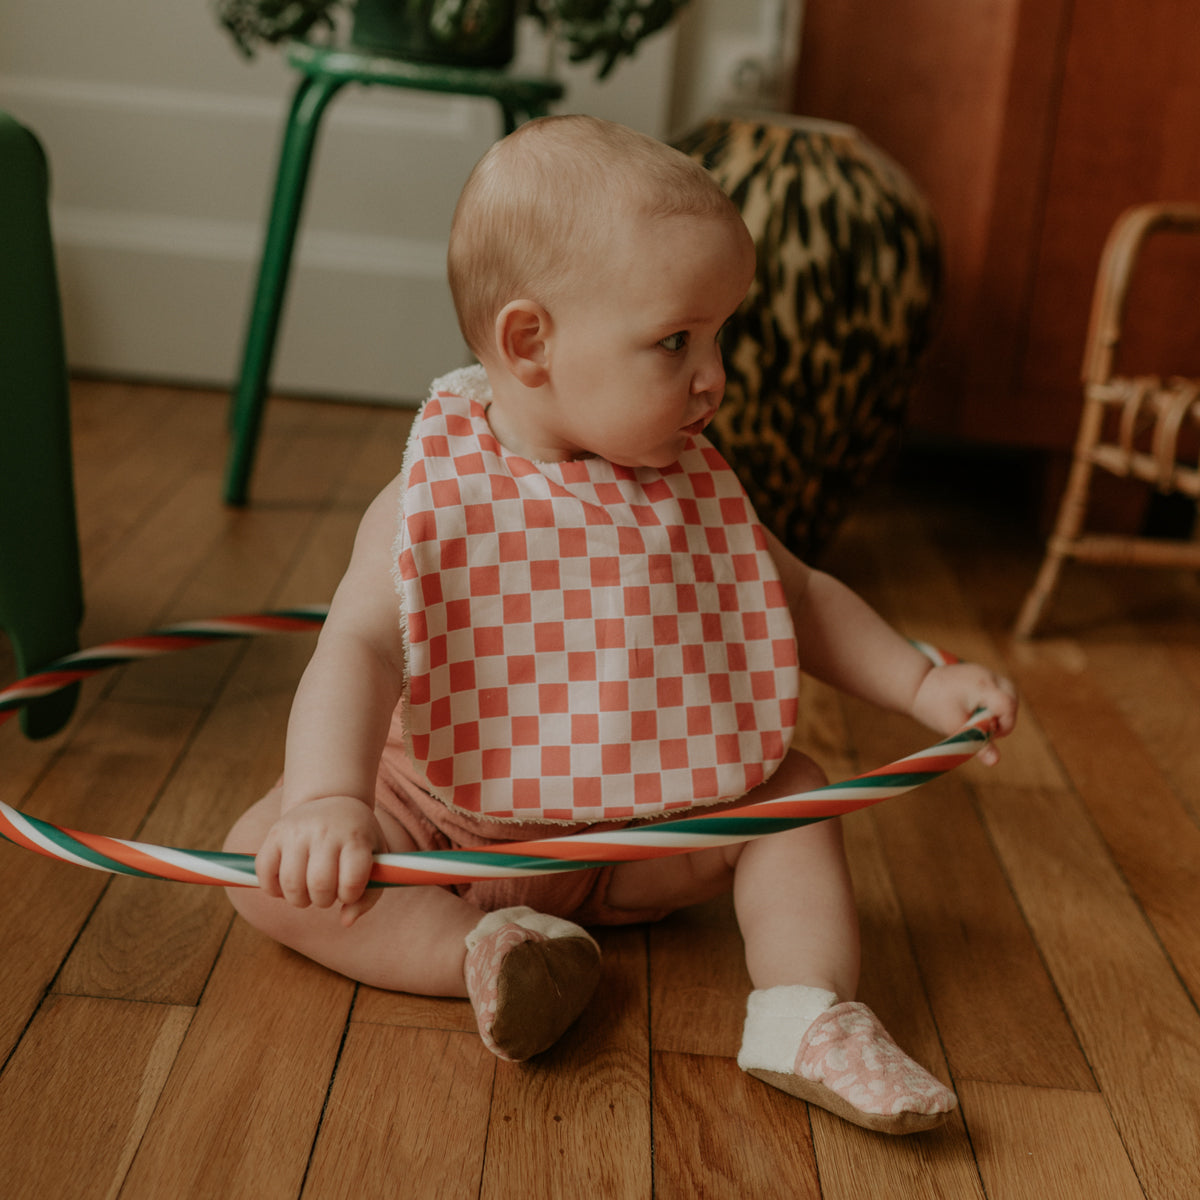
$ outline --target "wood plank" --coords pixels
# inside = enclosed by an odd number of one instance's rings
[[[335,505],[360,517],[378,493],[399,473],[412,424],[417,414],[415,410],[381,409],[367,409],[371,422],[363,440],[353,467],[341,482],[335,500]]]
[[[268,571],[272,570],[271,556],[256,540],[255,528],[291,521],[287,509],[328,502],[330,488],[347,466],[346,456],[371,420],[356,409],[330,413],[329,406],[300,405],[299,429],[274,439],[263,455],[263,474],[276,490],[273,506],[284,513],[275,521],[273,508],[230,510],[219,502],[224,436],[224,406],[204,397],[181,397],[182,412],[189,418],[165,445],[139,446],[118,464],[108,464],[112,474],[123,478],[130,471],[129,491],[95,506],[107,512],[119,501],[143,505],[136,472],[147,457],[167,464],[163,480],[126,538],[95,567],[85,559],[87,606],[84,635],[88,644],[143,631],[171,615],[218,615],[171,609],[191,586],[198,602],[219,602],[201,577],[207,562],[224,563],[222,580],[236,594],[238,567],[248,564],[242,546],[257,555],[268,554]],[[329,467],[320,473],[324,483],[305,492],[305,478],[322,459],[322,443]],[[86,495],[80,495],[80,510],[90,507]],[[142,673],[164,669],[147,664]],[[275,580],[283,568],[274,564]]]
[[[145,841],[215,850],[242,811],[272,786],[281,771],[284,735],[294,689],[315,644],[315,634],[262,639],[212,654],[207,650],[165,659],[156,675],[147,664],[127,673],[121,692],[151,702],[173,694],[172,670],[181,673],[186,695],[211,702],[231,661],[236,661],[214,713],[204,723],[141,833]],[[178,885],[145,887],[138,881],[122,881],[105,895],[74,951],[58,984],[64,990],[175,1003],[196,1003],[230,920],[230,907],[220,890]],[[359,516],[347,505],[317,517],[308,501],[249,512],[231,553],[212,552],[199,578],[172,602],[177,614],[204,614],[328,600],[344,567]],[[266,497],[285,495],[298,478],[332,504],[347,496],[357,502],[363,477],[377,471],[378,426],[383,416],[365,411],[356,415],[354,436],[342,456],[324,453],[328,420],[314,422],[314,437],[286,437],[262,471]],[[209,662],[187,666],[208,655]]]
[[[954,1085],[945,1061],[938,1027],[934,1023],[876,825],[867,810],[842,819],[862,927],[863,967],[859,998],[873,1009],[900,1046],[946,1084]],[[982,1195],[960,1115],[942,1129],[910,1138],[891,1138],[869,1133],[816,1108],[809,1108],[824,1200],[873,1200],[884,1195],[891,1200],[924,1200],[928,1197],[944,1197],[948,1200],[971,1200]]]
[[[202,849],[219,849],[229,828],[245,808],[273,785],[282,766],[282,746],[294,683],[310,650],[309,639],[277,639],[253,645],[221,703],[198,731],[155,807],[138,832],[140,841]],[[201,885],[116,879],[101,900],[72,951],[56,984],[59,991],[181,1004],[197,1004],[233,914],[223,889]]]
[[[963,785],[947,781],[924,789],[920,797],[881,806],[876,819],[921,974],[954,1078],[1091,1090],[1096,1086],[1034,941]]]
[[[1193,572],[1121,569],[1068,563],[1033,646],[1063,670],[1075,673],[1086,670],[1149,753],[1193,820],[1200,821],[1200,629],[1195,622],[1200,586]],[[972,594],[989,598],[986,619],[1006,632],[1033,579],[1034,567],[1019,568],[1021,545],[1002,532],[982,546],[978,538],[964,535],[963,520],[952,521],[944,514],[921,523],[965,577]]]
[[[106,701],[89,716],[31,796],[25,811],[69,828],[131,838],[178,757],[197,717],[193,710],[120,705]],[[6,844],[0,847],[0,868],[6,885],[0,891],[0,962],[4,962],[4,986],[0,991],[0,1060],[10,1053],[110,876]]]
[[[1015,646],[1012,658],[1013,671],[1021,687],[1039,712],[1076,789],[1103,835],[1108,849],[1128,880],[1193,996],[1200,996],[1200,934],[1192,915],[1200,909],[1200,876],[1194,866],[1200,859],[1200,830],[1153,760],[1088,670],[1062,671],[1045,646]]]
[[[1036,632],[1036,642],[1059,641],[1064,643],[1103,635],[1106,629],[1129,613],[1127,598],[1122,595],[1126,580],[1139,572],[1103,566],[1067,563],[1061,571],[1057,587],[1046,607]],[[991,594],[985,612],[1005,637],[1009,634],[1026,595],[1033,586],[1042,557],[1040,545],[1035,557],[1018,569],[1018,555],[1000,553],[990,562],[980,546],[969,546],[945,551],[956,555],[956,567],[973,588]]]
[[[603,974],[594,999],[580,1019],[554,1048],[525,1064],[498,1064],[481,1194],[484,1200],[537,1197],[549,1200],[575,1200],[583,1196],[649,1197],[651,1186],[651,1127],[645,937],[636,927],[597,931],[604,957]]]
[[[980,662],[1004,673],[1008,670],[1000,644],[981,627],[980,598],[988,589],[959,579],[957,563],[931,539],[926,514],[900,506],[872,509],[870,523],[851,524],[846,548],[855,573],[847,580],[902,633],[925,640],[964,659]],[[1015,731],[1001,744],[1002,764],[993,771],[974,763],[959,768],[957,775],[972,781],[986,781],[998,771],[1014,786],[1062,786],[1064,775],[1034,712],[1027,709],[1019,718]],[[929,743],[927,733],[915,722],[909,722],[909,740],[895,745],[898,752],[916,750]],[[889,548],[903,546],[903,553],[892,553]]]
[[[0,800],[19,810],[26,806],[31,792],[72,740],[104,693],[104,683],[93,680],[84,683],[72,719],[64,729],[50,738],[30,741],[20,733],[19,718],[11,718],[0,733],[4,769],[0,774]],[[4,685],[13,682],[17,675],[13,660],[8,658],[9,667],[0,676]],[[0,645],[7,651],[7,644],[0,633]],[[0,842],[0,852],[6,843]]]
[[[858,997],[871,1008],[904,1051],[949,1086],[954,1085],[946,1064],[940,1034],[930,1009],[878,829],[869,812],[863,811],[842,819],[847,851],[858,904],[862,944],[862,973]]]
[[[131,444],[152,440],[153,432],[180,407],[179,393],[169,388],[114,380],[77,377],[70,379],[71,433],[75,459],[74,470],[77,483],[82,476],[97,481],[110,473],[110,463],[127,456]]]
[[[44,1197],[116,1197],[193,1014],[191,1009],[129,1004],[94,999],[57,997],[43,1006],[0,1079],[0,1194],[11,1200],[40,1200]]]
[[[214,476],[183,474],[174,488],[120,546],[107,556],[99,568],[85,576],[86,610],[81,639],[86,646],[145,632],[160,623],[158,619],[183,582],[190,578],[218,541],[228,535],[228,518],[210,505],[212,489],[218,485]]]
[[[922,985],[906,939],[904,924],[879,843],[867,813],[845,819],[848,850],[860,902],[864,947],[863,999],[876,1010],[905,1049],[945,1079],[949,1078],[940,1050],[938,1033],[923,999]],[[936,1195],[958,1198],[982,1194],[969,1166],[970,1149],[960,1121],[952,1132],[931,1135],[955,1148],[951,1161],[929,1164],[901,1153],[898,1166],[891,1140],[873,1137],[821,1112],[812,1112],[813,1123],[824,1127],[825,1153],[817,1155],[825,1195],[921,1197]],[[720,913],[727,923],[726,948],[713,951],[717,941],[704,926],[678,947],[683,963],[690,961],[698,980],[714,972],[723,977],[722,962],[740,963],[740,942],[726,901],[714,902],[709,923]],[[722,1008],[721,1040],[706,1043],[701,1036],[694,1037],[700,1055],[725,1054],[724,1063],[740,1076],[733,1060],[740,1042],[743,1005],[729,1005],[730,986],[713,989]],[[662,1043],[676,1044],[686,1036],[686,1025],[659,1024],[663,1003],[656,997],[654,1004],[656,1064]],[[715,1003],[711,994],[698,990],[698,999],[679,1004],[701,1034],[710,1033],[715,1021],[705,1016],[704,1005]],[[677,914],[652,930],[653,940],[670,931],[673,922],[684,930],[702,914],[699,909]],[[857,1147],[861,1136],[869,1145],[857,1158],[841,1152],[847,1138]],[[652,978],[657,982],[660,972],[660,945],[655,939]],[[870,1165],[864,1185],[864,1158]],[[673,966],[673,978],[678,979],[680,965]],[[656,1106],[660,1103],[656,1076]],[[740,994],[749,990],[747,979]],[[703,941],[703,954],[695,949]]]
[[[123,1200],[160,1200],[165,1196],[214,1196],[260,1200],[293,1200],[299,1193],[338,1054],[353,991],[352,983],[274,944],[242,922],[236,920],[121,1192]]]
[[[72,433],[75,463],[76,506],[85,583],[85,620],[81,635],[83,644],[142,630],[119,626],[121,622],[92,619],[115,605],[104,582],[103,564],[114,555],[121,544],[177,491],[186,475],[180,464],[192,462],[214,408],[210,399],[197,394],[95,381],[75,381],[72,385]],[[15,728],[6,732],[4,799],[14,804],[9,787],[19,794],[30,786],[33,778],[70,739],[91,707],[114,687],[111,674],[86,682],[72,724],[53,739],[31,745],[16,736]],[[145,580],[145,568],[126,564],[117,573],[123,595],[132,583]],[[146,562],[159,562],[169,549],[161,542],[147,546]],[[11,670],[0,671],[0,678],[9,681],[15,673]]]
[[[1200,1170],[1200,1019],[1162,945],[1107,851],[1086,807],[1074,793],[998,787],[979,790],[987,822],[1142,1185],[1149,1197],[1190,1196]]]
[[[1087,646],[1089,668],[1123,718],[1180,799],[1193,822],[1200,822],[1200,675],[1188,676],[1187,657],[1189,650],[1193,661],[1200,660],[1200,650],[1179,643],[1159,644],[1140,636],[1133,626],[1127,640]]]
[[[969,1200],[984,1200],[985,1195],[960,1112],[947,1124],[926,1133],[899,1138],[876,1134],[848,1124],[823,1110],[810,1108],[814,1141],[822,1185],[822,1200]]]
[[[256,473],[256,503],[252,510],[234,511],[221,508],[215,480],[205,476],[203,488],[189,489],[188,496],[202,511],[180,517],[189,524],[203,517],[230,535],[217,538],[186,575],[166,582],[153,623],[268,609],[299,555],[306,550],[361,446],[372,419],[366,410],[355,408],[344,411],[321,405],[311,414],[310,425],[271,439]],[[123,674],[118,695],[154,702],[161,698],[210,703],[245,645],[235,643],[213,650],[153,660]],[[328,603],[337,579],[307,601],[311,603]],[[350,542],[343,546],[342,570],[349,556]]]
[[[970,1126],[973,1146],[990,1200],[1066,1200],[1079,1196],[1102,1197],[1106,1200],[1143,1200],[1144,1194],[1102,1096],[1052,1089],[969,1082],[962,1085],[960,1096]]]
[[[213,394],[76,379],[72,384],[72,432],[77,519],[85,575],[94,573],[162,506],[190,471],[202,463],[210,472],[219,468],[220,442],[210,434],[219,424],[219,406]]]
[[[634,1195],[814,1195],[862,1198],[1062,1196],[1066,1200],[1125,1194],[1133,1171],[1149,1197],[1190,1196],[1200,1171],[1200,1019],[1141,903],[1145,892],[1184,938],[1191,895],[1183,848],[1168,843],[1193,822],[1190,744],[1200,666],[1193,579],[1071,570],[1053,617],[1073,637],[1037,640],[1022,726],[996,771],[959,771],[942,785],[845,821],[864,934],[863,996],[908,1052],[960,1091],[964,1113],[945,1131],[904,1140],[872,1136],[744,1077],[734,1062],[748,982],[728,896],[649,929],[606,930],[606,980],[587,1014],[553,1051],[528,1067],[497,1064],[478,1042],[469,1004],[359,989],[347,1024],[353,985],[279,948],[236,921],[206,990],[203,976],[232,920],[219,892],[98,876],[1,845],[0,954],[6,985],[0,1011],[16,1049],[0,1082],[0,1116],[23,1140],[0,1139],[0,1164],[20,1160],[26,1175],[0,1176],[0,1195],[69,1195],[72,1180],[117,1185],[146,1128],[124,1195],[299,1195],[360,1191],[444,1195]],[[363,507],[396,469],[410,415],[373,411],[357,425],[355,457],[320,498],[302,476],[306,429],[332,430],[340,410],[284,401],[270,451],[289,494],[226,522],[217,495],[224,404],[169,389],[108,390],[79,434],[99,459],[85,470],[98,534],[110,514],[140,549],[92,564],[94,621],[124,634],[142,604],[218,607],[225,596],[250,602],[274,576],[273,604],[310,602],[333,589]],[[278,769],[282,722],[309,638],[256,641],[194,694],[213,709],[201,725],[188,706],[114,702],[108,678],[88,683],[80,718],[50,745],[10,736],[0,792],[84,828],[204,845]],[[1007,630],[1041,549],[982,506],[962,503],[899,491],[860,505],[828,563],[910,631],[1007,665]],[[925,743],[917,725],[871,713],[809,683],[797,741],[838,778]],[[1089,1071],[1069,1087],[1027,1087],[967,1077],[1030,1073],[1043,1039],[1059,1054],[1063,1019],[1043,1015],[1047,972]],[[175,421],[180,456],[158,475],[152,503],[105,482],[132,457],[160,454],[150,433]],[[129,995],[186,995],[200,1004],[186,1037],[184,1008],[59,994],[129,986]],[[1136,759],[1127,777],[1081,762],[1097,732]],[[199,919],[174,907],[203,895],[213,910]],[[203,428],[213,444],[197,454],[181,431]],[[1030,991],[1030,937],[1046,969]],[[496,1084],[494,1100],[472,1073],[477,1063]],[[188,548],[170,545],[182,522],[194,536]],[[650,1058],[647,981],[653,998],[654,1058]],[[111,1115],[95,1104],[105,1085],[114,1091]],[[1092,724],[1088,690],[1108,716]],[[138,596],[139,563],[154,596]],[[442,1128],[455,1148],[437,1157]],[[486,1148],[477,1122],[490,1112]]]
[[[953,774],[872,810],[921,975],[955,1079],[969,1079],[1093,1090],[1095,1085],[1038,950],[977,813],[968,784]],[[868,721],[874,741],[885,761],[902,753],[909,721],[873,712],[861,705],[849,707],[852,729]],[[1022,997],[1020,1006],[1012,1003],[1014,993]]]
[[[701,1055],[655,1052],[653,1059],[654,1101],[654,1194],[657,1200],[720,1200],[734,1196],[748,1200],[773,1200],[783,1194],[798,1200],[819,1200],[821,1194],[806,1105],[744,1074],[732,1059]]]
[[[1157,738],[1139,725],[1139,733],[1152,753],[1162,764],[1164,772],[1197,821],[1200,822],[1200,800],[1195,794],[1196,777],[1190,770],[1190,752],[1194,752],[1195,744],[1188,732],[1185,747],[1175,747],[1173,752],[1158,743]],[[1172,667],[1187,683],[1192,697],[1200,697],[1200,646],[1189,644],[1176,640],[1172,645]],[[1180,761],[1180,750],[1189,754],[1187,764]],[[1187,621],[1183,628],[1191,630],[1193,622]]]
[[[477,1024],[470,1004],[466,999],[420,996],[390,991],[359,985],[351,1020],[355,1022],[428,1030],[476,1032]]]
[[[583,1196],[649,1197],[651,1189],[651,1137],[649,1091],[645,1061],[628,1053],[601,1047],[572,1064],[553,1051],[528,1065],[498,1068],[481,1195],[485,1200],[537,1196],[552,1200],[571,1200]]]
[[[498,1060],[472,1034],[357,1024],[349,1030],[302,1195],[313,1200],[396,1200],[454,1200],[478,1194],[488,1127],[492,1082]]]
[[[752,986],[745,964],[744,947],[735,916],[731,896],[723,895],[704,904],[681,910],[649,928],[651,963],[651,1039],[655,1050],[697,1055],[736,1057],[740,1045],[747,998]]]
[[[849,778],[860,764],[856,756],[845,717],[843,698],[839,692],[803,674],[800,680],[799,717],[791,745],[811,757],[821,768],[831,781]]]

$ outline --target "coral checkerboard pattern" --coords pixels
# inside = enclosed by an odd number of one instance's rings
[[[598,458],[537,464],[507,452],[491,434],[485,413],[490,393],[481,368],[468,368],[438,380],[414,425],[403,467],[404,492],[395,549],[395,576],[408,651],[403,713],[407,750],[435,796],[456,810],[499,820],[593,822],[639,818],[738,799],[772,774],[787,752],[797,715],[799,680],[794,628],[766,536],[735,474],[705,438],[696,437],[669,469],[623,468]]]

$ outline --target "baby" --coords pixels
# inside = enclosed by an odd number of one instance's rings
[[[439,379],[415,423],[399,475],[370,506],[290,714],[283,781],[231,830],[225,849],[255,855],[261,888],[230,891],[237,910],[270,936],[345,975],[381,988],[471,999],[483,1040],[501,1059],[522,1060],[547,1049],[585,1008],[599,975],[599,950],[585,926],[653,920],[731,889],[752,983],[739,1062],[752,1075],[867,1128],[902,1134],[938,1125],[956,1106],[955,1095],[900,1051],[855,993],[859,967],[858,925],[838,821],[829,820],[733,846],[606,868],[460,885],[367,890],[373,854],[488,844],[621,825],[795,794],[825,782],[818,765],[792,747],[800,671],[947,733],[985,705],[1000,736],[1011,731],[1017,707],[1011,684],[978,665],[935,666],[842,584],[802,563],[758,522],[734,474],[702,434],[722,400],[725,379],[717,337],[749,289],[756,251],[735,207],[698,163],[652,139],[607,122],[575,116],[534,120],[491,148],[469,177],[453,218],[448,272],[463,334],[481,364]]]

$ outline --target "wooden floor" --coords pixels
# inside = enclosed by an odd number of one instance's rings
[[[824,561],[911,634],[1005,668],[1024,692],[1024,718],[994,771],[976,765],[847,821],[867,948],[862,994],[907,1049],[958,1090],[962,1115],[941,1132],[903,1140],[867,1134],[744,1077],[734,1065],[747,982],[727,902],[679,914],[656,927],[602,932],[606,976],[586,1016],[554,1050],[529,1066],[500,1065],[479,1043],[465,1002],[425,1000],[359,988],[275,946],[237,920],[219,889],[107,877],[0,844],[0,1198],[88,1198],[565,1197],[725,1197],[1163,1200],[1200,1193],[1200,586],[1188,575],[1072,569],[1051,610],[1047,637],[1016,647],[1006,634],[1039,556],[1035,536],[978,475],[956,488],[908,478],[877,489],[857,508]],[[225,415],[221,396],[83,382],[75,387],[78,496],[87,596],[85,646],[178,619],[329,600],[363,506],[398,467],[408,414],[286,400],[271,405],[253,508],[233,513],[219,503]],[[294,635],[190,652],[89,681],[69,730],[41,744],[4,729],[0,798],[60,825],[207,849],[278,774],[286,710],[312,638]],[[812,688],[802,737],[835,778],[929,744],[924,730]],[[0,681],[15,672],[0,638]]]

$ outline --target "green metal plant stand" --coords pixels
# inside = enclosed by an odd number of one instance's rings
[[[550,104],[562,96],[564,87],[555,79],[515,75],[503,70],[411,62],[349,48],[331,48],[295,43],[288,52],[289,63],[302,75],[293,98],[284,133],[263,250],[245,337],[242,364],[231,415],[232,438],[225,483],[225,501],[238,507],[246,503],[303,200],[320,122],[330,100],[348,83],[492,98],[500,105],[506,135],[524,120],[547,113]]]

